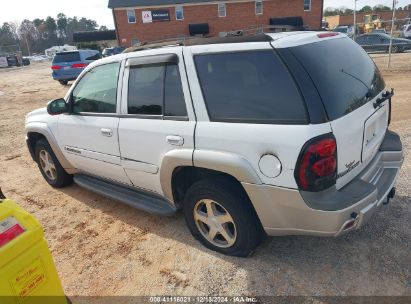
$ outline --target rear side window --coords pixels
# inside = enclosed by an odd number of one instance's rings
[[[310,75],[319,92],[330,120],[335,120],[355,110],[374,98],[385,88],[385,84],[377,67],[365,51],[356,43],[348,38],[339,38],[290,48],[291,51],[305,68]]]
[[[241,122],[248,123],[297,124],[307,124],[307,116],[303,100],[297,87],[289,72],[274,51],[251,51],[249,52],[225,53],[195,56],[195,62],[204,97],[211,121]]]
[[[178,70],[178,66],[174,64],[156,64],[152,65],[131,67],[128,88],[128,114],[149,115],[162,115],[170,117],[186,117],[187,113],[180,75]]]
[[[79,52],[67,52],[65,53],[57,53],[54,58],[53,61],[53,63],[73,62],[76,62],[81,61]]]

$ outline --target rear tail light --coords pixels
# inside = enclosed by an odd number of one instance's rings
[[[54,65],[50,68],[53,70],[59,70],[63,67],[56,65]]]
[[[84,68],[88,65],[85,63],[75,63],[77,64],[72,64],[71,67],[74,68]]]
[[[324,38],[333,37],[339,35],[338,33],[334,32],[332,33],[323,33],[317,34],[317,37],[320,38]]]
[[[327,134],[315,138],[307,142],[300,153],[295,172],[295,178],[298,186],[301,190],[314,192],[323,190],[335,184],[337,175],[337,146],[335,138],[332,134]]]

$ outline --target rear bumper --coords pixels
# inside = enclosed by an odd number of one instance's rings
[[[386,136],[377,154],[368,166],[356,178],[343,188],[338,191],[335,187],[319,193],[302,192],[287,189],[264,185],[243,184],[260,218],[262,224],[268,235],[303,235],[338,236],[352,230],[358,229],[371,219],[373,214],[383,203],[394,186],[403,162],[403,154],[401,142],[399,136],[388,130]]]
[[[65,80],[69,81],[74,80],[80,75],[83,70],[84,69],[71,69],[70,71],[58,72],[53,72],[52,75],[53,79],[56,80]]]

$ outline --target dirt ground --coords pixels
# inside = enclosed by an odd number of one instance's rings
[[[28,67],[0,70],[0,184],[6,195],[18,202],[41,221],[67,296],[86,295],[243,295],[253,296],[286,295],[330,296],[337,295],[411,295],[411,186],[411,68],[393,71],[386,71],[384,55],[375,55],[375,60],[381,67],[387,84],[396,89],[393,107],[393,122],[390,128],[400,134],[403,141],[406,158],[398,183],[396,198],[388,206],[384,206],[367,226],[360,230],[339,238],[302,237],[298,236],[268,238],[252,257],[246,259],[223,256],[206,249],[193,239],[186,227],[181,213],[169,218],[150,215],[98,195],[74,185],[62,190],[54,190],[44,181],[36,165],[31,159],[25,145],[24,122],[25,114],[44,105],[48,100],[64,96],[67,88],[50,79],[50,63],[34,64]],[[394,62],[398,67],[411,66],[411,54],[394,55]]]

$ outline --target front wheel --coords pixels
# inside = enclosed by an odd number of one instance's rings
[[[68,83],[68,81],[66,80],[59,80],[59,83],[62,85],[67,85]]]
[[[53,187],[57,188],[61,188],[71,184],[73,180],[72,181],[72,176],[68,174],[61,165],[58,160],[50,146],[48,142],[42,139],[36,142],[35,151],[36,160],[41,173],[46,181]]]
[[[219,178],[215,180],[202,180],[193,184],[189,189],[184,200],[184,213],[187,224],[193,236],[209,249],[228,255],[244,257],[250,255],[262,240],[265,234],[256,213],[243,189],[238,185],[228,180]]]

